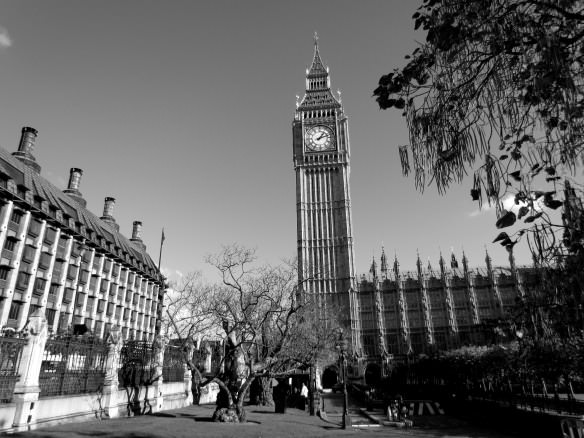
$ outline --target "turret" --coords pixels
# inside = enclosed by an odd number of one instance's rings
[[[388,269],[387,258],[384,251],[384,247],[382,245],[381,262],[381,272],[383,277],[386,278],[387,278]]]
[[[369,272],[372,274],[374,280],[377,279],[378,274],[377,273],[377,265],[375,259],[375,258],[373,255],[372,262]]]
[[[439,264],[441,276],[443,279],[445,276],[445,270],[446,272],[445,265],[445,261],[443,257],[441,251],[440,253]]]

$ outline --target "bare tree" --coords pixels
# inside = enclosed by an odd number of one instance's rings
[[[182,299],[174,303],[184,303],[190,299],[194,302],[184,305],[193,321],[188,316],[174,324],[174,317],[180,318],[181,311],[176,311],[170,319],[183,340],[188,336],[193,337],[198,329],[212,327],[221,331],[224,342],[224,358],[220,366],[210,374],[203,376],[190,358],[186,358],[192,371],[200,377],[203,385],[216,381],[220,388],[217,409],[213,418],[223,421],[245,421],[244,401],[254,379],[284,375],[294,369],[314,362],[318,353],[334,336],[322,333],[328,330],[334,333],[334,324],[322,322],[322,328],[317,320],[311,319],[308,309],[314,304],[309,300],[298,300],[298,277],[296,261],[290,261],[275,265],[258,265],[255,251],[235,244],[223,247],[217,254],[206,257],[206,261],[218,270],[221,280],[218,284],[204,286],[198,282],[189,283],[189,287],[199,286],[203,291],[199,297],[198,290],[186,289]]]
[[[194,339],[203,336],[210,338],[218,337],[217,328],[211,314],[208,309],[208,301],[212,293],[212,286],[205,283],[200,272],[194,272],[186,275],[178,282],[172,283],[165,298],[166,313],[163,317],[162,323],[163,327],[162,333],[164,333],[167,339]]]

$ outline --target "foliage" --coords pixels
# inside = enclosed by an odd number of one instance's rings
[[[381,77],[374,94],[381,109],[395,108],[401,111],[407,122],[410,144],[399,148],[404,175],[413,170],[417,187],[421,190],[433,183],[442,194],[454,182],[460,182],[467,173],[474,172],[471,196],[481,206],[484,199],[497,207],[497,228],[509,227],[522,219],[522,228],[515,234],[502,233],[496,240],[510,250],[525,233],[540,262],[557,261],[561,246],[555,232],[558,228],[553,211],[562,206],[562,190],[569,179],[581,198],[582,188],[572,178],[582,170],[584,126],[583,60],[584,18],[582,2],[578,0],[424,0],[414,16],[415,28],[426,31],[426,41],[414,50],[405,66]],[[502,200],[511,196],[516,207],[505,209]],[[571,240],[576,242],[581,250],[582,240]]]
[[[511,342],[504,345],[478,346],[466,346],[455,350],[445,351],[432,356],[422,356],[412,364],[400,366],[395,373],[397,379],[403,379],[406,369],[421,382],[440,382],[444,384],[454,386],[467,384],[476,387],[488,385],[502,386],[514,383],[541,382],[542,379],[549,383],[556,383],[569,381],[584,382],[584,333],[580,332],[569,338],[557,337],[553,339],[548,338],[536,340],[530,338]]]

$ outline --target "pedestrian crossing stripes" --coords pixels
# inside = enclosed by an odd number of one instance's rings
[[[441,407],[439,402],[432,401],[426,400],[410,400],[405,402],[409,407],[408,414],[410,417],[415,415],[419,416],[426,415],[444,415],[445,413]]]

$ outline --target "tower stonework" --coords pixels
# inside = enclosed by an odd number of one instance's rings
[[[350,189],[350,149],[347,117],[344,112],[340,99],[334,96],[330,88],[329,70],[324,65],[319,53],[318,42],[315,35],[313,62],[306,73],[306,89],[304,97],[298,102],[293,123],[293,156],[296,180],[297,241],[300,291],[304,294],[315,297],[320,307],[326,312],[329,305],[339,305],[345,317],[344,322],[350,325],[352,346],[355,353],[361,353],[359,306],[356,288],[354,261]]]

